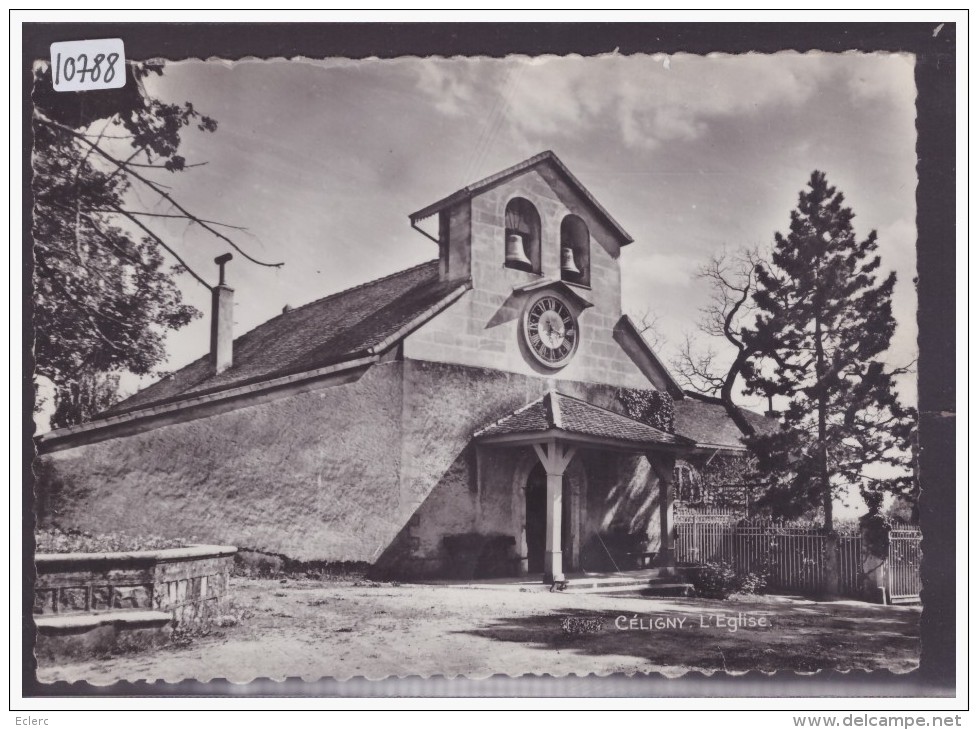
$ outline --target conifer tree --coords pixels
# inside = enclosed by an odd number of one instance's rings
[[[756,265],[757,287],[754,298],[758,313],[753,324],[742,331],[743,342],[752,355],[742,372],[749,392],[788,399],[779,432],[752,436],[750,443],[763,471],[771,476],[763,504],[782,516],[795,516],[820,510],[826,531],[833,531],[833,495],[857,485],[869,505],[879,505],[881,493],[910,494],[914,484],[910,464],[916,412],[898,402],[894,378],[906,368],[888,369],[884,361],[895,327],[891,303],[896,277],[895,271],[881,277],[876,231],[859,242],[851,225],[854,215],[823,173],[815,170],[800,196],[787,235],[776,234],[771,260]]]

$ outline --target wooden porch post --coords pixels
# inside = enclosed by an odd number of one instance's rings
[[[542,443],[534,443],[533,446],[547,474],[546,517],[546,538],[544,561],[544,583],[552,583],[564,580],[562,561],[562,548],[561,535],[563,476],[567,466],[576,452],[576,447],[567,446],[555,440],[550,440]]]
[[[551,583],[564,580],[562,560],[562,531],[561,527],[562,515],[562,474],[547,472],[546,532],[546,549],[544,559],[544,582]]]

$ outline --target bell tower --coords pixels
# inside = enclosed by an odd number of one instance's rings
[[[620,248],[633,240],[551,151],[546,151],[469,186],[411,215],[411,225],[439,245],[440,273],[443,280],[471,279],[475,286],[518,285],[542,278],[563,281],[573,286],[591,289],[599,279],[606,278],[609,272],[592,271],[592,259],[599,258],[595,265],[617,269]],[[437,216],[437,237],[426,231],[419,223]],[[603,249],[603,255],[596,252],[595,247]]]
[[[439,278],[444,282],[468,282],[470,289],[456,304],[407,340],[404,356],[509,371],[551,379],[562,379],[644,388],[650,381],[634,357],[648,359],[640,335],[622,323],[620,255],[632,238],[554,154],[548,150],[464,188],[410,216],[411,225],[439,245]]]

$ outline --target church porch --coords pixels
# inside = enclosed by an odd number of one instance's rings
[[[673,472],[676,454],[694,446],[688,440],[586,402],[551,391],[542,398],[475,433],[477,455],[483,461],[503,450],[532,449],[535,463],[527,475],[518,472],[513,482],[514,528],[521,577],[539,574],[541,584],[597,588],[601,579],[609,586],[637,568],[650,568],[649,578],[675,573],[672,520],[674,495]],[[607,527],[608,519],[594,513],[607,513],[611,501],[622,502],[600,484],[589,485],[584,472],[591,472],[590,482],[603,477],[600,462],[622,456],[633,459],[645,457],[649,468],[647,478],[639,487],[644,493],[624,518],[635,524],[654,505],[657,524],[638,527],[658,536],[658,544],[653,551],[639,544],[629,553],[609,547],[598,526]],[[584,571],[581,546],[588,540],[607,555],[614,573],[595,579],[595,571]],[[635,572],[630,582],[632,587],[647,579]],[[576,466],[580,476],[568,474]]]

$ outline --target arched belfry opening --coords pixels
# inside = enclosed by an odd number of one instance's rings
[[[561,280],[580,285],[590,286],[590,234],[586,223],[578,215],[570,214],[562,219],[560,233],[561,257]]]
[[[528,199],[516,197],[508,202],[505,211],[505,265],[510,268],[514,268],[534,273],[541,273],[541,220],[537,209]]]

